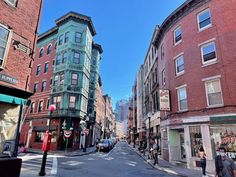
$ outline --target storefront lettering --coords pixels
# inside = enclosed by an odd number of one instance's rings
[[[236,152],[226,152],[226,155],[231,158],[234,159],[236,159]],[[216,155],[220,155],[219,151],[215,152],[218,154]]]
[[[17,84],[18,82],[18,80],[12,77],[2,74],[0,74],[0,81],[2,81],[7,82],[13,84]]]

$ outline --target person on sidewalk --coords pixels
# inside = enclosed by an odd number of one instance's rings
[[[200,147],[199,152],[198,150],[198,155],[200,158],[200,162],[202,170],[202,174],[204,174],[201,176],[206,177],[206,155],[204,150],[203,147]]]
[[[159,146],[157,142],[157,139],[154,140],[153,149],[153,155],[154,161],[153,165],[159,164],[158,163],[158,156]]]
[[[216,156],[215,161],[216,172],[215,177],[236,177],[236,166],[233,160],[227,156],[226,155],[226,149],[224,147],[220,147],[219,150],[219,155]]]

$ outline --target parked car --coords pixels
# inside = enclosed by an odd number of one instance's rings
[[[98,143],[96,148],[98,152],[99,151],[110,151],[112,148],[112,142],[108,139],[104,139],[99,142],[101,143]]]

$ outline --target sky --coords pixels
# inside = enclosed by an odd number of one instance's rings
[[[107,94],[112,98],[113,109],[118,100],[124,99],[128,100],[131,95],[132,87],[134,83],[136,74],[139,68],[144,61],[150,42],[153,33],[156,25],[161,25],[164,20],[179,6],[186,0],[44,0],[41,19],[40,22],[40,34],[55,26],[55,20],[59,18],[70,11],[74,11],[87,16],[90,16],[95,27],[97,33],[94,39],[94,41],[102,46],[103,50],[102,58],[100,68],[100,73],[102,80],[102,84],[103,94]]]

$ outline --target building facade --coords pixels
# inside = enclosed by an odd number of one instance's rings
[[[73,12],[69,12],[55,21],[56,26],[40,35],[37,44],[36,60],[31,74],[32,78],[30,83],[30,87],[34,94],[31,98],[32,101],[29,112],[26,112],[26,121],[23,127],[22,131],[21,141],[25,143],[28,147],[37,148],[41,148],[42,142],[44,137],[44,133],[50,125],[50,130],[52,133],[52,139],[51,150],[61,150],[68,148],[75,150],[83,146],[88,146],[93,143],[93,127],[95,123],[96,107],[96,96],[95,92],[98,81],[98,72],[102,50],[100,45],[95,44],[93,38],[96,33],[90,17]],[[86,120],[87,126],[85,127],[89,130],[88,134],[82,131],[79,123],[82,119]],[[57,106],[55,111],[50,113],[48,109],[50,104]],[[71,135],[65,139],[66,133]]]
[[[21,0],[2,0],[0,3],[1,14],[0,12],[0,130],[0,154],[5,153],[15,156],[17,156],[17,149],[19,136],[20,124],[23,112],[24,112],[27,104],[29,104],[28,98],[32,95],[29,88],[30,75],[34,59],[35,44],[36,44],[39,21],[41,13],[42,1],[34,0],[30,2],[26,2]],[[9,149],[3,149],[5,144],[8,145]]]
[[[158,52],[158,69],[159,89],[164,90],[169,90],[170,94],[170,111],[161,111],[162,154],[164,159],[174,162],[178,161],[186,163],[189,168],[199,168],[199,159],[197,155],[198,150],[202,145],[205,150],[207,157],[207,171],[214,172],[214,158],[219,146],[224,146],[227,150],[227,155],[236,160],[236,144],[235,140],[236,134],[236,95],[235,91],[236,87],[236,75],[234,71],[236,67],[235,56],[236,38],[235,34],[236,30],[236,25],[231,22],[235,20],[236,1],[230,1],[204,0],[200,1],[194,0],[187,1],[172,13],[163,23],[159,28],[158,34],[155,38],[155,44]]]

